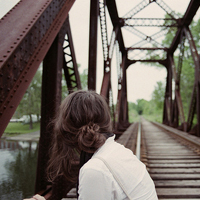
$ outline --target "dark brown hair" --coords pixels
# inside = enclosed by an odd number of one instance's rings
[[[112,126],[110,114],[108,106],[104,98],[95,92],[93,91],[84,91],[80,90],[73,93],[67,96],[62,103],[60,107],[56,117],[53,121],[54,131],[53,133],[52,146],[50,153],[50,158],[47,171],[48,171],[48,176],[51,181],[55,180],[56,177],[60,175],[64,175],[68,180],[72,181],[76,179],[77,174],[73,171],[75,168],[77,155],[82,151],[89,153],[93,153],[106,142],[106,134],[112,133]]]

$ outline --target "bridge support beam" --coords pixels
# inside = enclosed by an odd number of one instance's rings
[[[43,60],[46,54],[68,15],[68,13],[75,0],[70,0],[56,1],[58,0],[41,1],[35,2],[31,0],[27,0],[25,1],[21,1],[1,20],[0,27],[1,32],[0,37],[1,44],[0,47],[0,136],[2,135],[5,129],[16,109],[36,72],[40,64]],[[25,17],[18,17],[20,16],[27,16]]]
[[[191,128],[193,119],[194,117],[195,109],[196,107],[197,120],[196,135],[200,137],[200,60],[197,49],[194,42],[193,37],[189,28],[188,27],[184,27],[184,29],[183,29],[187,39],[188,39],[191,51],[191,54],[193,58],[195,67],[195,75],[194,73],[195,78],[193,91],[191,100],[189,112],[188,117],[188,122],[189,126],[188,129]]]
[[[167,69],[167,77],[166,84],[165,97],[164,102],[163,119],[163,123],[167,125],[171,125],[171,113],[172,97],[172,73],[171,69],[168,64],[166,67]]]
[[[118,93],[117,108],[116,112],[117,114],[117,124],[116,122],[117,127],[116,127],[118,131],[124,131],[129,126],[128,113],[128,108],[127,91],[127,81],[126,70],[128,67],[127,58],[127,54],[124,54],[122,57],[122,61],[121,65],[122,71],[122,78],[121,83],[118,89]]]
[[[39,147],[37,167],[37,171],[35,189],[35,193],[47,190],[50,184],[47,180],[46,173],[47,164],[49,159],[49,150],[51,145],[53,132],[52,127],[48,125],[54,117],[59,108],[61,101],[61,93],[62,95],[61,88],[62,75],[63,59],[63,44],[66,31],[67,27],[66,27],[64,22],[64,24],[58,35],[56,37],[45,57],[43,63],[43,70],[42,91],[41,120],[40,138],[39,143]],[[66,193],[71,189],[72,183],[67,182],[63,177],[59,177],[56,181],[52,186],[51,197],[47,200],[59,200],[66,196]]]
[[[48,152],[50,148],[51,142],[51,138],[53,131],[48,129],[48,124],[50,123],[51,119],[55,117],[55,114],[60,104],[61,100],[61,89],[62,71],[62,67],[63,55],[62,44],[58,43],[59,39],[57,35],[43,62],[43,74],[42,87],[42,91],[41,122],[41,129],[39,145],[38,162],[37,172],[36,187],[36,193],[40,191],[45,190],[48,184],[46,177],[46,171],[47,163],[49,159]]]
[[[96,92],[96,69],[97,51],[97,43],[98,21],[99,5],[99,1],[97,0],[91,0],[90,5],[90,25],[89,42],[89,57],[88,74],[88,89],[91,90],[95,90]]]

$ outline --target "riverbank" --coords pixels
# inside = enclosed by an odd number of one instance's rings
[[[37,131],[33,132],[24,134],[20,134],[15,136],[2,136],[1,140],[2,139],[3,139],[15,141],[37,141],[35,142],[39,141],[40,133],[40,131]]]

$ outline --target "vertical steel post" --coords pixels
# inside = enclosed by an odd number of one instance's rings
[[[124,130],[128,127],[129,122],[128,121],[128,109],[127,92],[127,79],[126,75],[127,63],[127,53],[122,56],[122,61],[121,65],[122,71],[122,77],[121,88],[119,88],[118,93],[117,110],[117,118],[118,116],[117,123],[117,128],[119,131]]]
[[[88,76],[88,89],[92,90],[96,90],[96,69],[97,51],[97,43],[98,21],[99,5],[99,1],[97,0],[91,0],[90,5],[90,24],[89,41],[89,59]]]
[[[180,84],[178,79],[177,78],[177,73],[175,67],[173,56],[174,55],[169,55],[169,59],[170,65],[172,72],[173,77],[175,82],[175,98],[178,109],[179,117],[180,117],[181,125],[182,130],[186,131],[187,129],[187,125],[185,121],[185,118],[183,108],[180,92]],[[174,108],[176,108],[175,106]]]
[[[172,73],[169,62],[168,63],[167,67],[166,65],[167,71],[166,87],[165,94],[164,104],[163,117],[163,123],[169,125],[171,121],[171,111],[172,95]]]
[[[61,101],[61,87],[63,59],[63,47],[62,49],[63,40],[62,43],[59,39],[59,36],[57,36],[54,41],[49,50],[43,62],[43,70],[42,91],[41,122],[40,138],[39,145],[38,162],[37,169],[36,182],[36,186],[35,191],[36,193],[40,191],[45,190],[48,184],[46,177],[46,171],[47,163],[49,158],[48,153],[50,147],[51,141],[52,129],[48,127],[49,123],[55,115],[56,111],[57,111]],[[62,195],[56,194],[60,197]]]

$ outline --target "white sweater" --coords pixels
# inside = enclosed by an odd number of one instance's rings
[[[99,148],[88,162],[84,164],[80,170],[79,179],[79,191],[78,189],[79,196],[79,200],[121,200],[128,199],[126,195],[121,188],[105,164],[99,159],[94,156],[102,157],[107,162],[114,172],[118,177],[128,192],[129,196],[131,196],[131,200],[158,200],[154,184],[146,169],[145,165],[139,161],[132,151],[126,148],[122,145],[114,141],[115,136],[108,138],[103,146]]]

